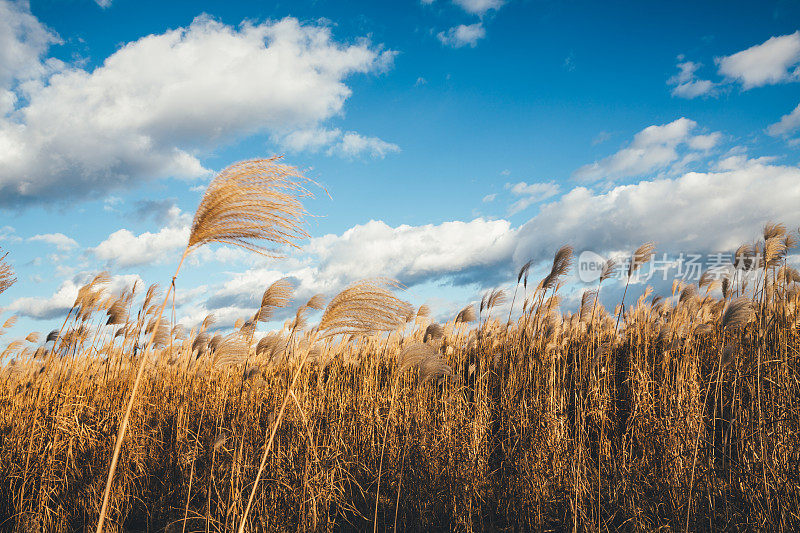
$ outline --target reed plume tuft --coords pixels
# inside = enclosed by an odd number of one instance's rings
[[[474,322],[477,317],[475,313],[474,308],[472,304],[471,304],[464,307],[457,315],[455,319],[455,323],[467,323]]]
[[[742,296],[728,302],[722,314],[721,324],[723,329],[727,329],[736,328],[744,326],[752,320],[755,316],[752,301],[747,297]]]
[[[291,300],[293,287],[290,281],[286,278],[282,278],[271,284],[265,291],[262,297],[260,308],[256,315],[255,320],[264,322],[268,321],[272,318],[274,309],[286,307]]]
[[[209,186],[196,212],[191,229],[188,247],[192,248],[212,242],[234,245],[265,255],[277,255],[274,250],[269,250],[257,241],[266,241],[274,245],[298,247],[296,242],[310,235],[300,226],[306,214],[300,200],[311,195],[302,183],[306,179],[293,167],[280,163],[280,155],[266,159],[255,159],[234,164],[221,171]]]
[[[16,281],[13,270],[9,264],[4,261],[9,252],[5,252],[0,259],[0,293],[2,293],[14,284]]]
[[[628,277],[632,276],[635,271],[651,260],[655,249],[655,244],[652,242],[647,242],[636,249],[631,259],[628,271]]]
[[[349,286],[332,299],[322,316],[318,329],[322,338],[330,337],[335,335],[366,334],[382,331],[393,331],[404,324],[408,315],[413,313],[413,307],[408,303],[394,296],[390,289],[398,287],[398,283],[392,280],[378,278],[361,280]]]

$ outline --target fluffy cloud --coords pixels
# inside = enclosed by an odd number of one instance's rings
[[[340,113],[351,91],[344,81],[351,74],[383,71],[390,65],[395,53],[378,49],[365,40],[347,45],[335,42],[328,27],[302,24],[292,18],[258,24],[244,23],[237,29],[201,15],[187,27],[145,37],[121,47],[92,72],[64,65],[43,82],[23,86],[24,106],[0,117],[0,204],[15,205],[47,199],[99,195],[150,179],[168,177],[197,177],[208,173],[197,156],[229,140],[260,132],[286,134],[292,131],[318,127],[319,123]],[[7,66],[5,76],[20,76],[18,70],[32,61],[40,71],[45,65],[36,61],[53,37],[43,29],[29,46],[14,32],[10,40],[27,51],[26,60]],[[19,11],[11,13],[12,25],[31,24],[31,13]]]
[[[252,268],[233,275],[217,289],[204,304],[196,306],[190,313],[187,324],[201,320],[208,312],[220,313],[231,321],[252,313],[266,287],[277,279],[288,277],[295,285],[295,300],[303,301],[318,293],[332,296],[353,281],[367,277],[389,277],[397,279],[408,286],[446,279],[456,283],[465,283],[485,278],[485,270],[509,259],[513,251],[515,231],[507,220],[491,221],[480,218],[468,222],[455,221],[434,225],[392,227],[381,221],[372,221],[351,228],[340,235],[332,234],[312,239],[303,249],[305,257],[282,262],[278,268],[274,266]]]
[[[174,205],[167,211],[168,225],[155,232],[146,232],[136,235],[127,229],[121,229],[112,233],[103,241],[93,248],[89,248],[88,252],[98,259],[122,268],[151,264],[157,264],[173,260],[179,251],[186,247],[190,232],[191,216],[182,212]]]
[[[16,229],[10,226],[2,226],[0,229],[0,241],[6,241],[12,243],[17,243],[23,241],[20,237],[16,235]]]
[[[793,166],[778,166],[764,160],[752,160],[742,156],[733,156],[719,161],[713,170],[706,172],[690,172],[672,179],[659,179],[615,187],[608,192],[598,193],[583,187],[575,188],[555,202],[545,205],[537,215],[519,229],[519,243],[515,252],[515,261],[524,262],[528,257],[542,258],[562,244],[569,243],[577,249],[591,249],[602,253],[610,250],[629,249],[649,240],[656,240],[660,252],[693,252],[730,250],[755,236],[762,225],[769,220],[783,221],[794,228],[800,221],[796,206],[800,195],[800,168]],[[763,194],[772,190],[776,194]]]
[[[330,145],[342,136],[341,130],[337,129],[315,128],[303,129],[293,131],[281,137],[276,137],[276,141],[289,150],[297,152],[306,150],[315,152],[324,147]]]
[[[506,3],[502,0],[453,0],[453,2],[467,12],[473,14],[481,16],[490,10],[498,10]]]
[[[97,246],[88,250],[97,258],[122,268],[150,264],[159,264],[172,259],[177,252],[185,247],[189,237],[189,227],[166,227],[155,233],[147,232],[137,235],[126,229],[121,229],[113,233]]]
[[[22,82],[33,79],[39,78],[47,73],[48,65],[43,63],[41,59],[51,44],[60,42],[58,36],[39,22],[30,12],[27,1],[12,2],[4,0],[0,0],[0,94],[6,94],[5,98],[9,98],[12,104],[16,99],[13,93],[4,91],[11,87],[14,82]],[[57,62],[52,62],[49,67],[57,66]],[[0,112],[5,109],[0,105]]]
[[[792,34],[776,37],[772,37],[763,43],[726,57],[717,58],[719,73],[728,78],[740,82],[745,90],[756,87],[800,79],[800,51],[800,30]]]
[[[487,220],[479,218],[469,222],[453,221],[435,225],[412,226],[404,225],[392,227],[381,221],[371,221],[365,224],[355,226],[340,235],[329,235],[314,239],[304,248],[316,259],[322,280],[331,280],[332,285],[355,279],[353,277],[387,276],[396,278],[409,285],[442,276],[462,274],[471,269],[479,269],[492,264],[509,255],[513,245],[514,233],[509,222],[504,220]]]
[[[558,185],[552,182],[527,184],[526,182],[520,182],[515,184],[506,184],[506,187],[514,196],[521,197],[509,207],[509,215],[513,215],[526,209],[530,206],[536,203],[556,195],[559,191]]]
[[[703,95],[710,94],[714,88],[714,83],[708,80],[697,79],[694,73],[703,65],[690,61],[684,61],[677,64],[680,72],[668,80],[668,84],[673,86],[672,95],[691,99]]]
[[[585,180],[616,179],[634,176],[647,175],[655,171],[666,169],[681,158],[680,148],[687,162],[697,158],[700,154],[714,147],[721,138],[721,134],[715,133],[704,135],[692,135],[692,131],[696,128],[697,123],[684,117],[667,124],[650,126],[636,134],[630,145],[605,159],[580,167],[574,174],[576,178]]]
[[[313,128],[294,131],[282,136],[275,136],[274,139],[285,148],[294,151],[301,151],[306,150],[314,152],[328,146],[327,154],[348,158],[352,158],[365,155],[375,158],[381,158],[390,153],[400,152],[400,147],[395,144],[384,141],[376,137],[363,136],[355,132],[342,133],[340,129]]]
[[[459,25],[451,28],[445,32],[438,33],[437,37],[444,45],[459,48],[465,46],[475,47],[478,41],[485,37],[485,31],[482,22],[469,25]]]
[[[351,158],[359,156],[363,154],[368,155],[374,158],[384,158],[386,154],[399,152],[400,148],[395,144],[386,142],[376,137],[370,137],[362,136],[354,132],[347,132],[342,136],[341,140],[329,149],[328,154],[336,154],[344,157]]]
[[[453,3],[461,8],[467,13],[482,16],[489,10],[498,10],[505,4],[505,0],[453,0]],[[428,5],[432,4],[434,0],[421,0],[421,4]]]
[[[789,134],[800,128],[800,103],[792,112],[781,117],[780,121],[769,126],[767,132],[772,136],[781,136]]]
[[[39,234],[29,238],[26,240],[33,242],[44,242],[56,246],[59,251],[68,251],[77,247],[78,245],[77,241],[61,233],[54,233],[52,234]]]

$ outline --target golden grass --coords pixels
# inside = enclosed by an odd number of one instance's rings
[[[366,280],[353,284],[325,304],[321,294],[299,306],[280,331],[260,332],[259,326],[291,303],[292,286],[284,279],[265,289],[259,307],[232,330],[213,330],[213,317],[187,332],[162,316],[172,285],[161,303],[157,286],[110,295],[105,272],[81,289],[60,330],[12,343],[4,350],[0,386],[0,530],[69,532],[83,529],[174,531],[512,531],[797,530],[800,526],[800,379],[800,274],[785,261],[794,241],[781,224],[768,224],[762,242],[740,248],[724,280],[704,275],[698,285],[676,281],[671,295],[644,295],[609,312],[600,304],[600,290],[615,265],[608,264],[596,286],[586,292],[576,313],[561,312],[559,291],[572,263],[572,248],[557,250],[552,268],[538,285],[527,285],[530,263],[520,269],[511,302],[524,301],[519,318],[491,316],[506,296],[500,288],[486,293],[477,314],[472,304],[444,323],[434,323],[427,305],[417,311],[395,294],[400,287],[389,280]],[[304,212],[288,179],[296,174],[286,166],[257,180],[252,173],[267,161],[244,165],[244,182],[235,180],[233,169],[220,174],[232,191],[213,185],[202,201],[187,250],[209,242],[226,242],[263,252],[262,241],[284,246],[305,235],[298,225]],[[256,181],[267,199],[275,182],[293,199],[272,203],[260,213],[242,191]],[[650,242],[633,253],[628,282],[654,252]],[[313,310],[323,310],[319,324],[307,327]]]

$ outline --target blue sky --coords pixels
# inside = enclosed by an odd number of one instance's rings
[[[188,326],[214,312],[223,326],[251,313],[266,285],[285,274],[295,280],[299,300],[320,291],[330,296],[359,277],[386,275],[408,285],[407,297],[417,304],[428,302],[444,318],[492,287],[510,285],[520,265],[533,258],[541,271],[562,243],[605,255],[629,251],[648,239],[668,253],[725,251],[756,237],[763,223],[773,218],[795,228],[800,224],[800,4],[789,2],[644,3],[640,2],[538,2],[518,0],[446,0],[394,2],[133,2],[128,0],[0,2],[0,247],[7,251],[20,281],[0,296],[0,307],[21,317],[13,333],[55,328],[73,300],[78,287],[99,270],[110,270],[115,291],[134,281],[167,283],[185,243],[187,228],[204,188],[215,172],[238,160],[279,154],[323,186],[306,206],[314,215],[303,251],[279,262],[225,247],[198,250],[178,280],[179,314]]]

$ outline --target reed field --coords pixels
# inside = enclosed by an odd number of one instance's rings
[[[622,269],[611,260],[573,313],[559,302],[575,262],[569,243],[554,252],[552,267],[540,281],[529,262],[505,288],[493,290],[449,319],[435,322],[436,309],[413,307],[403,299],[403,287],[390,279],[365,279],[337,294],[296,301],[289,279],[262,288],[261,306],[229,328],[215,326],[213,315],[191,330],[180,326],[174,312],[175,278],[115,295],[107,288],[110,276],[102,272],[81,290],[59,329],[9,343],[0,360],[0,530],[17,532],[134,531],[778,531],[800,531],[800,274],[788,264],[798,231],[766,220],[760,240],[740,246],[726,271],[705,274],[696,282],[676,280],[668,294],[630,289],[658,246],[644,242]],[[198,207],[183,260],[198,248],[220,242],[271,256],[302,244],[305,237],[303,200],[314,185],[277,158],[236,163],[215,177]],[[614,276],[620,277],[626,294],[610,309],[600,303]],[[0,267],[0,293],[12,283],[14,274],[4,261]],[[292,317],[275,331],[266,328],[289,311]],[[3,329],[13,326],[15,318],[5,313]]]

